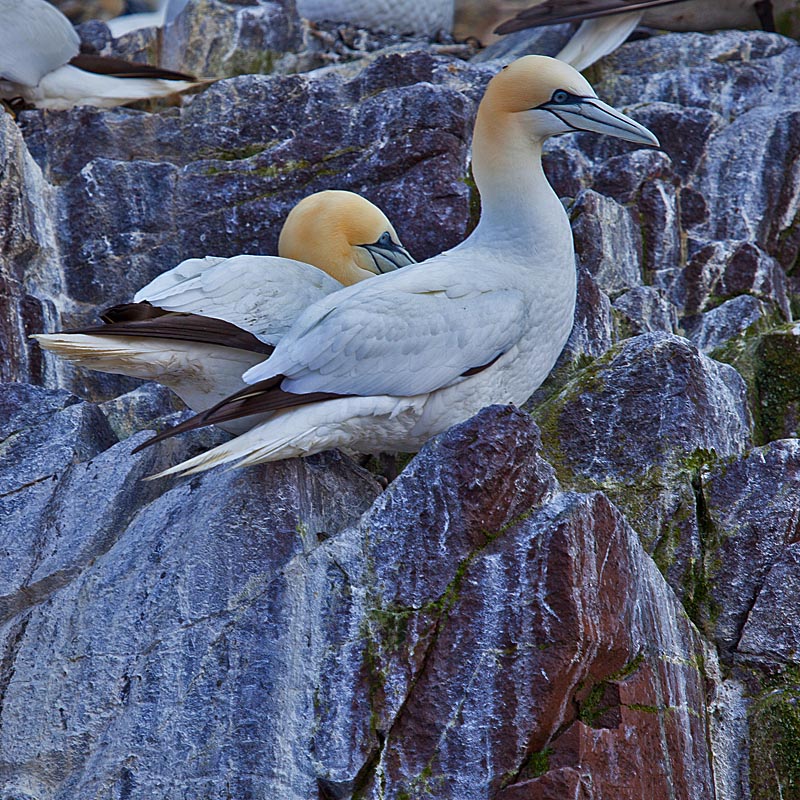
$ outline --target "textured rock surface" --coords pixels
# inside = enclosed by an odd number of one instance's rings
[[[29,112],[0,119],[0,378],[17,382],[0,390],[0,544],[7,566],[0,578],[0,794],[9,798],[129,797],[453,798],[696,798],[772,800],[800,793],[797,650],[799,337],[791,316],[798,306],[800,46],[762,32],[670,35],[628,44],[591,70],[600,97],[632,113],[660,135],[663,153],[589,135],[562,137],[547,146],[546,169],[572,216],[580,270],[576,326],[558,366],[531,405],[543,434],[521,412],[493,407],[426,446],[382,495],[371,475],[338,454],[175,482],[143,482],[141,478],[219,438],[210,433],[131,456],[146,428],[178,408],[167,391],[110,376],[77,372],[41,356],[26,335],[91,320],[96,307],[127,299],[143,283],[188,255],[274,252],[282,218],[302,195],[333,186],[361,191],[385,209],[415,256],[426,257],[459,242],[475,222],[479,205],[467,168],[472,115],[485,83],[502,61],[464,62],[465,48],[296,24],[290,2],[229,3],[195,0],[171,39],[146,32],[111,42],[100,24],[83,32],[99,49],[153,61],[168,52],[210,75],[258,71],[218,82],[172,108]],[[285,73],[329,63],[308,75]],[[269,21],[285,10],[283,28]]]

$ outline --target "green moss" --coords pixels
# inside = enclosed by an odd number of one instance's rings
[[[478,224],[481,214],[481,198],[474,179],[471,164],[470,164],[467,175],[460,179],[469,189],[469,217],[466,231],[466,235],[470,234]]]
[[[761,337],[757,351],[757,362],[755,370],[755,390],[757,397],[761,439],[763,443],[780,438],[797,435],[800,412],[800,336],[794,335],[789,328],[789,330],[774,331]]]
[[[577,717],[582,722],[590,727],[594,727],[597,721],[605,712],[609,710],[609,706],[604,706],[602,702],[606,689],[607,682],[605,681],[594,685],[585,699],[580,703]]]
[[[750,783],[752,800],[773,800],[778,797],[787,800],[800,800],[800,675],[795,667],[769,680],[761,695],[754,702],[749,711],[751,736],[750,755]]]
[[[241,75],[262,74],[271,74],[274,70],[281,54],[267,50],[254,51],[236,50],[225,63],[224,68],[227,77],[233,77]]]
[[[744,333],[712,351],[711,356],[717,360],[730,364],[741,374],[748,387],[748,400],[754,421],[754,443],[759,445],[795,434],[800,406],[800,337],[792,334],[792,325],[775,325],[776,320],[772,318],[768,320],[762,320],[749,327]]]
[[[532,778],[536,778],[545,774],[550,768],[550,757],[552,753],[552,749],[546,748],[533,754],[527,759],[526,770],[528,775]]]
[[[641,704],[629,704],[628,708],[632,710],[647,713],[657,714],[660,710],[658,706],[649,705]]]

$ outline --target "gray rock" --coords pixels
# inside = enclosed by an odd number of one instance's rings
[[[702,495],[706,513],[705,542],[709,607],[707,613],[715,641],[725,657],[729,660],[735,650],[744,650],[755,656],[767,656],[773,651],[763,635],[757,648],[752,636],[745,647],[742,631],[746,623],[754,632],[764,625],[764,614],[788,614],[789,593],[780,605],[769,598],[775,587],[762,596],[769,580],[768,576],[781,560],[794,558],[789,551],[797,536],[798,498],[800,494],[800,441],[784,440],[753,450],[743,458],[727,462],[702,475]],[[760,607],[761,623],[751,622],[754,606]],[[784,625],[786,635],[791,635],[791,625]],[[790,584],[786,583],[785,592],[790,593]]]
[[[770,314],[768,306],[749,293],[727,300],[717,307],[703,314],[684,319],[683,326],[688,336],[697,347],[703,351],[709,353],[761,323],[761,328],[768,328],[774,320]]]
[[[778,262],[752,243],[736,241],[722,241],[707,245],[695,253],[686,266],[685,275],[686,293],[684,310],[687,316],[708,310],[710,300],[717,304],[722,299],[728,299],[746,294],[771,303],[780,311],[786,321],[790,321],[792,317],[787,290],[786,275]]]
[[[631,210],[624,207],[609,198],[589,190],[580,195],[573,208],[572,215],[573,232],[579,263],[590,272],[602,290],[612,297],[642,283],[641,233]]]
[[[674,333],[678,330],[677,308],[668,299],[665,292],[650,286],[638,286],[624,293],[613,302],[613,308],[618,320],[618,326],[622,329],[619,339],[659,331]]]
[[[125,439],[143,428],[156,426],[156,421],[163,417],[185,409],[181,400],[167,388],[155,383],[147,383],[125,394],[103,403],[99,407],[108,421],[109,425],[119,439]]]
[[[672,586],[693,611],[698,611],[703,543],[699,524],[695,484],[697,470],[707,461],[742,453],[750,443],[750,421],[744,382],[734,369],[705,357],[685,339],[661,333],[649,333],[625,341],[576,375],[574,379],[533,411],[542,428],[545,450],[564,484],[581,490],[601,486],[626,514]]]

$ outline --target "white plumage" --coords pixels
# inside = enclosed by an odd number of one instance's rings
[[[281,232],[279,251],[284,257],[243,255],[226,259],[215,257],[189,259],[154,279],[134,295],[134,303],[148,303],[164,311],[197,315],[231,323],[269,345],[276,345],[300,314],[311,305],[347,285],[412,262],[385,215],[366,199],[347,191],[324,191],[305,198],[290,213]],[[186,340],[158,336],[163,318],[155,318],[152,336],[131,335],[129,328],[109,325],[108,332],[39,334],[35,337],[42,347],[86,368],[157,381],[173,389],[192,410],[203,411],[244,386],[241,374],[264,358],[264,352],[192,340],[193,330],[189,328]],[[221,426],[239,433],[257,422],[248,418]],[[173,329],[181,324],[181,317],[170,316],[165,319]]]
[[[62,110],[78,105],[110,107],[138,100],[170,95],[198,85],[194,79],[174,73],[160,74],[155,69],[152,76],[128,77],[92,71],[69,63],[79,55],[80,40],[69,20],[45,0],[0,0],[0,98],[9,100],[19,98],[39,108]]]
[[[433,435],[465,419],[489,403],[523,403],[548,374],[567,339],[573,322],[576,280],[571,231],[567,215],[545,177],[541,165],[541,145],[548,136],[579,129],[605,133],[643,144],[658,144],[651,132],[598,100],[590,85],[573,68],[554,59],[529,55],[513,63],[490,82],[478,113],[473,143],[473,173],[482,198],[482,218],[472,235],[455,249],[420,264],[343,290],[318,302],[299,317],[269,359],[244,373],[246,383],[268,382],[251,390],[253,408],[265,409],[264,400],[276,398],[273,415],[238,438],[162,473],[194,472],[235,460],[248,464],[317,452],[334,446],[367,453],[386,450],[413,451]],[[347,395],[286,408],[302,394]],[[197,421],[211,422],[242,400],[232,400]]]

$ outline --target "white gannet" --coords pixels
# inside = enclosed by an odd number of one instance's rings
[[[368,200],[348,191],[323,191],[303,199],[288,215],[279,239],[279,257],[244,255],[228,258],[189,259],[152,281],[134,296],[134,302],[109,309],[101,317],[109,324],[68,332],[34,335],[44,349],[87,368],[156,381],[174,390],[193,411],[203,411],[244,386],[241,374],[265,358],[299,315],[313,302],[352,283],[413,263],[384,214]],[[258,420],[252,419],[221,426],[235,433],[245,430]]]
[[[453,30],[454,0],[297,0],[296,7],[300,16],[313,21],[329,20],[336,22],[345,22],[371,29],[391,30],[424,36],[432,36],[443,30],[449,33]]]
[[[532,27],[580,21],[581,25],[573,37],[556,57],[582,70],[621,45],[640,22],[652,28],[676,31],[701,31],[732,28],[762,28],[772,31],[776,31],[776,20],[779,32],[795,36],[800,33],[800,15],[788,13],[797,5],[797,0],[541,0],[496,28],[495,33],[506,34]]]
[[[133,31],[149,27],[161,27],[171,24],[187,4],[189,0],[160,0],[158,10],[153,12],[146,12],[122,15],[109,20],[105,23],[110,30],[113,37],[118,38]]]
[[[67,109],[77,105],[111,107],[138,100],[164,96],[180,92],[202,83],[191,76],[150,66],[102,56],[80,54],[80,40],[69,20],[45,0],[0,0],[0,99],[11,100],[19,98],[39,108],[52,109]]]
[[[523,403],[548,375],[572,329],[576,291],[576,274],[571,227],[563,206],[544,175],[541,160],[542,144],[547,137],[576,130],[603,133],[644,145],[658,146],[657,139],[645,128],[599,100],[589,83],[568,64],[543,56],[526,56],[512,63],[490,81],[476,116],[473,144],[473,174],[482,198],[482,218],[472,234],[459,246],[436,257],[372,281],[348,287],[315,303],[299,317],[268,359],[243,375],[249,386],[221,404],[150,441],[204,424],[223,422],[247,413],[273,412],[271,417],[237,438],[161,473],[193,473],[233,460],[245,466],[340,447],[356,452],[415,451],[429,438],[492,403]]]

